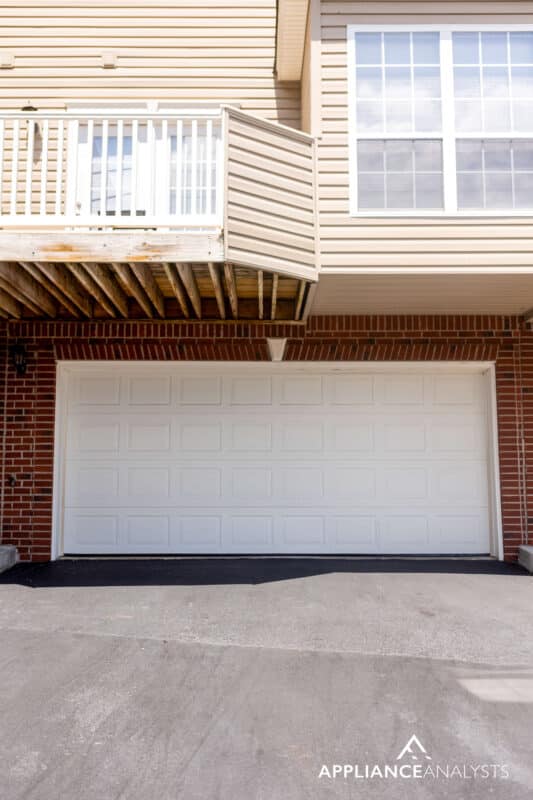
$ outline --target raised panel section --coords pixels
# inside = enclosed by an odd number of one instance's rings
[[[368,453],[372,452],[374,448],[374,431],[372,422],[370,420],[360,423],[355,423],[343,420],[342,422],[332,423],[333,427],[333,435],[334,449],[341,452]]]
[[[281,379],[281,400],[282,404],[307,406],[308,405],[320,405],[323,401],[323,393],[322,376],[301,375],[303,376],[285,377]]]
[[[304,548],[308,548],[313,549],[324,545],[325,539],[324,521],[322,517],[306,516],[305,515],[299,516],[286,516],[282,521],[283,540],[285,544],[297,550]]]
[[[101,452],[110,453],[118,451],[119,447],[120,430],[120,426],[118,422],[107,422],[103,421],[82,423],[78,429],[78,448],[82,453]]]
[[[232,471],[232,495],[234,499],[257,503],[268,501],[272,495],[272,469],[262,468],[246,467],[248,468],[234,468]]]
[[[168,451],[170,447],[170,424],[130,423],[128,431],[128,450],[135,452],[158,451],[163,452]]]
[[[79,384],[78,403],[85,405],[118,405],[120,401],[120,379],[116,377],[105,377],[89,376],[79,378]]]
[[[144,548],[151,550],[160,548],[162,552],[167,550],[169,539],[169,522],[168,517],[144,515],[132,516],[127,518],[126,537],[127,543],[135,547]]]
[[[182,404],[189,405],[220,405],[222,397],[222,389],[221,378],[216,376],[189,376],[181,378],[179,399]]]
[[[376,481],[375,470],[371,465],[367,467],[335,467],[327,470],[326,491],[328,498],[338,501],[358,503],[362,501],[366,503],[375,501],[376,489]]]
[[[166,376],[160,377],[152,376],[150,377],[136,377],[130,379],[129,388],[129,404],[133,406],[144,405],[169,405],[171,396],[171,384],[170,377]]]
[[[405,375],[401,374],[397,374],[384,377],[384,400],[386,404],[419,405],[424,404],[424,379],[423,375],[409,374]]]
[[[117,545],[118,527],[116,516],[94,515],[69,515],[66,520],[68,532],[65,543],[65,552],[77,552],[70,547],[80,547],[84,552],[86,547],[96,551],[98,547],[107,548]]]
[[[255,516],[243,516],[233,517],[231,521],[231,542],[236,548],[240,547],[253,549],[260,548],[267,548],[273,546],[273,523],[271,517],[254,515]]]
[[[218,550],[221,544],[221,525],[220,518],[212,516],[183,516],[180,521],[181,532],[180,536],[182,545],[186,547],[188,551],[193,552],[196,550],[201,551],[207,548],[213,548],[214,551]]]
[[[221,477],[220,470],[216,468],[202,467],[196,468],[182,468],[179,474],[179,483],[180,493],[186,498],[200,500],[204,499],[207,504],[215,498],[219,498],[221,493]]]
[[[371,404],[374,399],[374,377],[370,375],[337,375],[331,378],[332,392],[332,403],[336,405],[348,405]]]
[[[478,463],[472,462],[461,464],[445,464],[436,466],[436,487],[438,502],[443,503],[461,503],[465,505],[477,505],[482,499],[481,494],[482,488],[486,483],[486,477],[484,478],[483,471]]]
[[[377,547],[376,536],[376,522],[374,517],[370,516],[348,516],[344,517],[335,517],[332,521],[333,532],[332,533],[334,544],[341,548],[345,548],[347,552],[361,548],[367,552],[374,550],[375,551]]]
[[[272,401],[272,381],[270,377],[263,377],[256,376],[247,378],[234,378],[231,382],[231,405],[269,405]]]
[[[429,543],[429,524],[427,518],[423,516],[392,516],[384,518],[381,524],[382,531],[381,544],[381,548],[382,552],[401,552],[402,549],[412,552],[416,552],[423,553]]]
[[[474,377],[470,375],[442,375],[435,378],[434,389],[434,402],[437,404],[465,404],[470,405],[474,402],[476,389],[476,382]]]
[[[471,553],[477,552],[480,545],[483,541],[481,526],[482,522],[477,515],[467,515],[451,514],[444,516],[439,516],[436,521],[437,537],[437,541],[446,543],[450,547],[456,547],[458,553],[465,552],[465,548],[472,547]]]
[[[456,455],[466,453],[474,453],[479,450],[481,443],[481,439],[483,432],[480,428],[478,418],[466,420],[454,417],[453,419],[439,420],[435,421],[433,425],[431,434],[432,448],[435,453],[450,453]]]
[[[220,424],[200,423],[196,424],[184,424],[181,428],[181,449],[198,452],[205,451],[213,451],[218,452],[221,448],[221,439],[222,433]]]
[[[141,466],[128,469],[128,486],[127,491],[128,497],[142,503],[167,500],[169,496],[169,470],[166,468],[144,467]],[[135,505],[139,504],[135,501]]]
[[[305,501],[316,502],[321,500],[323,495],[323,470],[319,468],[294,467],[296,468],[283,468],[281,471],[281,498],[291,504]]]
[[[417,468],[399,467],[385,470],[385,487],[386,495],[393,500],[405,502],[411,500],[421,500],[426,498],[428,493],[427,487],[428,483],[428,478],[427,471],[424,467]]]
[[[235,451],[252,453],[260,451],[269,451],[272,446],[272,427],[270,423],[254,423],[236,422],[232,424],[231,433],[231,449]]]
[[[322,451],[324,445],[323,428],[323,422],[312,422],[308,423],[294,420],[282,425],[282,450],[286,452],[318,452]]]
[[[119,496],[119,472],[117,468],[94,467],[79,468],[72,474],[72,492],[68,489],[69,485],[67,481],[67,501],[68,505],[76,503],[83,505],[91,505],[95,502],[107,504]]]
[[[423,423],[411,423],[399,420],[392,424],[386,424],[384,429],[385,439],[385,449],[390,452],[399,453],[423,452],[426,447],[426,438],[425,427]]]

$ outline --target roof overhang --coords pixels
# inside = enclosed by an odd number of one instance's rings
[[[279,81],[300,81],[304,54],[305,37],[309,0],[278,0],[277,10],[276,61],[276,74]]]

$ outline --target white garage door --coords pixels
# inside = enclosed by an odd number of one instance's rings
[[[411,365],[363,370],[359,367],[279,364],[63,364],[61,413],[66,419],[61,470],[64,476],[63,547],[64,553],[383,553],[489,553],[488,413],[485,375],[462,367],[429,370]]]

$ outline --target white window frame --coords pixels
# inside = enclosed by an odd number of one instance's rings
[[[453,81],[453,62],[452,33],[457,32],[533,32],[533,24],[409,24],[347,25],[348,112],[350,216],[371,218],[406,217],[454,218],[477,217],[533,217],[533,202],[531,209],[478,210],[474,209],[458,210],[457,205],[457,185],[455,140],[463,138],[472,139],[533,139],[533,121],[531,133],[489,134],[485,132],[468,132],[463,135],[455,129],[455,103]],[[366,133],[356,137],[356,78],[355,33],[374,33],[405,32],[411,33],[426,32],[438,32],[441,40],[442,133],[438,135],[431,132],[415,135],[411,133],[392,133],[388,135]],[[357,144],[358,140],[413,140],[418,139],[441,140],[443,149],[443,190],[444,210],[407,209],[359,210],[358,203]]]

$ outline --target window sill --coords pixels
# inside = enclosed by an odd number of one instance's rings
[[[533,218],[533,209],[520,211],[472,211],[450,212],[406,210],[407,211],[363,211],[349,212],[349,216],[354,219],[399,219],[422,218],[444,220],[499,219],[503,218],[514,219],[518,219]]]

